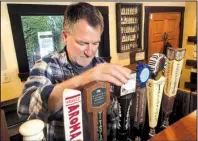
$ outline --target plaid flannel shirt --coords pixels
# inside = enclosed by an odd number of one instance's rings
[[[58,140],[58,141],[65,140],[64,131],[63,117],[63,113],[62,109],[53,115],[48,112],[48,100],[51,93],[56,84],[64,81],[67,80],[72,77],[72,76],[77,75],[72,68],[72,66],[68,60],[67,54],[66,52],[66,48],[60,52],[54,52],[44,57],[36,63],[30,71],[30,75],[25,84],[24,89],[22,94],[19,98],[17,107],[17,111],[20,118],[25,120],[34,119],[41,119],[45,124],[45,132],[47,141],[51,141]],[[94,65],[105,62],[101,59],[102,58],[97,57],[93,58],[93,63]],[[111,125],[111,123],[115,121],[112,117],[108,124],[109,129],[110,129],[114,128],[115,130],[116,125]],[[107,113],[112,114],[111,110]]]

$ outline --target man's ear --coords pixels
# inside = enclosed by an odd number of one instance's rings
[[[62,38],[65,45],[67,44],[68,32],[67,32],[63,30],[62,33]]]

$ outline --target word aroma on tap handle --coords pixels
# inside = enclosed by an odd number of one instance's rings
[[[76,90],[72,89],[65,89],[63,93],[63,106],[64,122],[65,136],[65,140],[80,140],[82,141],[83,139],[83,130],[82,113],[82,104],[81,91]]]

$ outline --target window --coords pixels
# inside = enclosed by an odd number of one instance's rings
[[[60,51],[64,46],[63,41],[62,43],[62,38],[61,34],[63,22],[64,20],[64,16],[60,15],[62,16],[21,16],[22,26],[24,37],[26,49],[28,60],[29,68],[32,68],[33,64],[39,59],[53,51]]]
[[[63,5],[42,5],[20,4],[8,4],[8,9],[11,25],[17,58],[19,70],[19,76],[21,81],[25,81],[29,75],[29,71],[32,66],[35,62],[35,61],[39,59],[50,52],[57,50],[57,51],[61,50],[64,46],[62,42],[61,32],[64,18],[64,12],[67,6]],[[98,55],[108,62],[110,62],[111,56],[110,58],[109,35],[108,6],[97,6],[103,16],[104,20],[104,31],[101,37],[100,48],[99,46]]]

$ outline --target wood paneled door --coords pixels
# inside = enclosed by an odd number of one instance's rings
[[[150,13],[149,18],[149,25],[148,50],[148,59],[155,53],[162,53],[163,51],[163,42],[164,44],[163,37],[164,33],[167,33],[168,37],[168,42],[173,46],[171,47],[178,48],[179,46],[180,23],[181,17],[181,13],[177,12],[167,12],[163,13]]]

